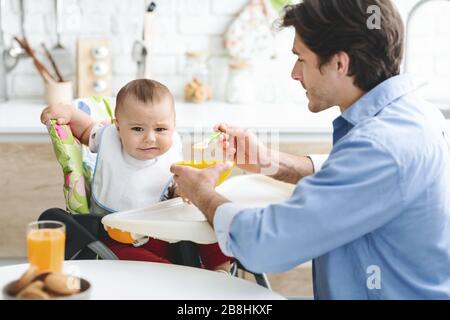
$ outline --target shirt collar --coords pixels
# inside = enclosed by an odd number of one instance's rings
[[[385,107],[394,101],[410,92],[411,92],[423,85],[419,83],[410,76],[406,74],[401,74],[387,79],[365,94],[340,115],[346,120],[353,125],[355,125],[366,119],[374,116],[380,112]]]

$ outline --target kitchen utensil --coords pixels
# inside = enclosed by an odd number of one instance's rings
[[[137,78],[150,78],[150,65],[149,52],[151,43],[151,39],[153,26],[153,13],[156,7],[156,3],[151,2],[147,8],[144,17],[144,26],[143,35],[142,39],[136,40],[133,45],[132,52],[132,59],[136,62],[137,66]]]
[[[62,15],[62,11],[61,0],[54,0],[55,8],[55,21],[57,41],[56,45],[52,48],[51,53],[56,65],[58,65],[63,79],[70,79],[73,74],[73,65],[70,52],[61,44],[62,22],[61,24]]]
[[[198,143],[194,144],[193,148],[196,150],[204,150],[208,148],[209,144],[217,139],[223,132],[219,131],[212,133],[209,137],[202,141]]]
[[[38,60],[34,52],[30,46],[26,38],[20,39],[18,37],[14,37],[14,38],[19,44],[26,53],[28,55],[32,58],[33,63],[37,69],[39,73],[45,82],[53,81],[57,81],[48,71],[44,65]]]
[[[54,70],[56,75],[59,82],[64,82],[64,81],[58,67],[55,62],[52,55],[51,54],[44,43],[42,43],[42,46],[44,50],[45,54],[50,62]]]
[[[150,52],[151,44],[153,29],[154,11],[157,5],[152,1],[147,8],[144,18],[144,30],[143,39],[145,47],[145,51],[144,62],[145,60],[144,67],[144,78],[151,79],[151,67]]]
[[[44,94],[45,101],[50,105],[54,105],[60,103],[71,103],[73,96],[73,86],[71,81],[61,81],[62,79],[50,53],[49,53],[44,44],[43,46],[49,59],[52,63],[56,73],[58,75],[56,79],[39,60],[30,46],[26,38],[20,39],[15,36],[15,39],[20,45],[27,55],[31,57],[34,64],[44,81],[44,85],[45,89]]]
[[[137,66],[137,78],[144,78],[145,74],[145,65],[147,53],[147,50],[143,41],[139,40],[136,40],[133,45],[132,52],[132,57],[135,62],[136,62]]]
[[[71,104],[73,99],[73,85],[72,81],[57,82],[50,78],[44,85],[44,96],[45,100],[48,105],[56,105],[61,103],[66,104]]]

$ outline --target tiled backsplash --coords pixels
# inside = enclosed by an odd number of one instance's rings
[[[182,95],[184,61],[185,51],[206,50],[211,54],[209,63],[215,99],[223,99],[228,75],[228,58],[222,42],[222,35],[248,0],[155,0],[157,4],[153,44],[151,49],[152,67],[154,78],[168,85],[178,98]],[[76,38],[81,37],[110,37],[113,44],[113,55],[114,93],[127,81],[135,78],[137,69],[136,64],[132,59],[132,44],[142,35],[144,7],[150,1],[142,0],[62,0],[64,16],[61,41],[75,56]],[[431,85],[426,90],[430,96],[448,97],[450,90],[444,86],[450,84],[450,28],[447,20],[450,15],[450,1],[434,1],[424,6],[417,14],[413,22],[409,52],[412,65],[411,71],[431,81]],[[290,79],[290,70],[296,58],[290,53],[293,37],[293,30],[285,30],[279,34],[276,60],[260,62],[254,70],[260,100],[265,102],[306,101],[300,85]],[[56,41],[54,22],[53,0],[25,0],[25,32],[32,46],[38,48],[41,42],[45,42],[48,46],[53,46]],[[26,58],[8,76],[9,91],[11,98],[21,98],[42,97],[43,84],[30,60]],[[6,15],[7,37],[20,33],[18,0],[7,0],[8,11]],[[418,0],[395,0],[405,20],[408,12]]]

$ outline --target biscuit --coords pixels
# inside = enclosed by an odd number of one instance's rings
[[[33,280],[33,282],[39,280],[43,282],[44,284],[46,277],[50,274],[52,273],[50,272],[42,272],[44,273],[39,273]]]
[[[38,274],[38,270],[35,266],[31,265],[30,265],[28,269],[14,284],[11,289],[11,294],[15,295],[30,284],[33,280]]]
[[[40,289],[34,288],[28,288],[30,289],[25,289],[20,292],[17,296],[17,298],[26,299],[42,299],[46,300],[50,299],[50,297],[47,293]]]
[[[25,290],[30,289],[36,289],[43,290],[44,286],[44,282],[40,280],[36,280],[32,282],[21,291]]]
[[[53,273],[48,275],[45,279],[45,288],[50,291],[57,294],[64,295],[69,295],[81,292],[80,291],[81,283],[79,278],[71,276],[67,276],[62,274],[57,273]]]
[[[49,299],[50,297],[47,293],[43,291],[44,286],[44,282],[39,280],[33,282],[26,287],[17,294],[17,298],[28,299]]]

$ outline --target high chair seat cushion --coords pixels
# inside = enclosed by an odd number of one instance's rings
[[[88,175],[83,167],[82,154],[82,146],[73,136],[69,126],[67,125],[58,125],[55,120],[52,120],[47,126],[57,160],[62,167],[64,179],[63,190],[67,208],[72,213],[89,213],[89,196],[87,195],[85,175]]]
[[[74,214],[89,214],[90,187],[96,158],[95,154],[90,153],[88,148],[82,145],[73,135],[69,125],[58,125],[54,119],[48,123],[47,127],[56,157],[63,171],[64,180],[63,189],[64,194],[68,211]],[[84,99],[78,99],[74,101],[74,106],[88,114],[97,121],[111,122],[113,118],[113,108],[114,102],[112,98],[98,97],[91,97]]]

